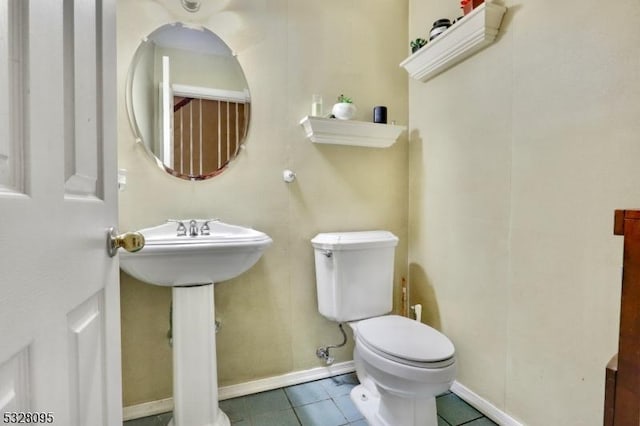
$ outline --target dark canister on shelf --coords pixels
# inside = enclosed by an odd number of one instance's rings
[[[386,124],[387,122],[387,107],[385,106],[375,106],[373,110],[373,122],[376,123],[381,123]]]
[[[429,33],[429,38],[430,42],[432,40],[443,32],[451,26],[451,22],[449,19],[445,18],[444,19],[440,19],[434,22],[432,27]]]

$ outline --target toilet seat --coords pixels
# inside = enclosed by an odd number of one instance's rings
[[[386,359],[405,365],[421,368],[435,369],[447,367],[455,362],[454,354],[455,350],[451,341],[444,335],[438,331],[426,325],[407,318],[395,315],[389,315],[363,320],[357,323],[356,340],[373,352]]]

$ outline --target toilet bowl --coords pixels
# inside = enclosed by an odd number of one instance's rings
[[[394,252],[399,239],[388,231],[362,231],[317,234],[311,241],[315,251],[316,280],[319,312],[328,319],[339,322],[348,322],[354,332],[355,339],[354,358],[357,376],[361,384],[352,389],[351,398],[371,426],[438,426],[435,397],[449,389],[455,377],[456,366],[454,346],[448,338],[438,331],[420,322],[396,315],[388,315],[392,308]]]
[[[437,418],[435,397],[449,389],[455,377],[456,366],[453,345],[446,336],[427,326],[410,319],[394,315],[389,315],[349,323],[353,330],[355,338],[354,359],[356,366],[356,373],[361,384],[355,387],[351,393],[351,398],[356,406],[371,426],[437,426]]]

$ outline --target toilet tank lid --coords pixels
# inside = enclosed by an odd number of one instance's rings
[[[338,232],[320,233],[311,240],[313,247],[319,249],[344,250],[383,247],[395,247],[400,239],[389,231],[375,230],[372,231]]]

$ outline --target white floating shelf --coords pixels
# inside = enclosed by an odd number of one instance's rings
[[[343,120],[326,118],[311,116],[307,116],[299,122],[306,132],[306,136],[313,142],[318,143],[348,145],[364,147],[386,148],[394,144],[402,132],[406,130],[406,126],[383,124],[350,120]]]
[[[403,61],[400,66],[405,68],[412,78],[424,82],[453,66],[494,42],[499,31],[503,16],[508,8],[496,2],[486,2],[477,7],[460,21],[453,25],[433,40]]]

